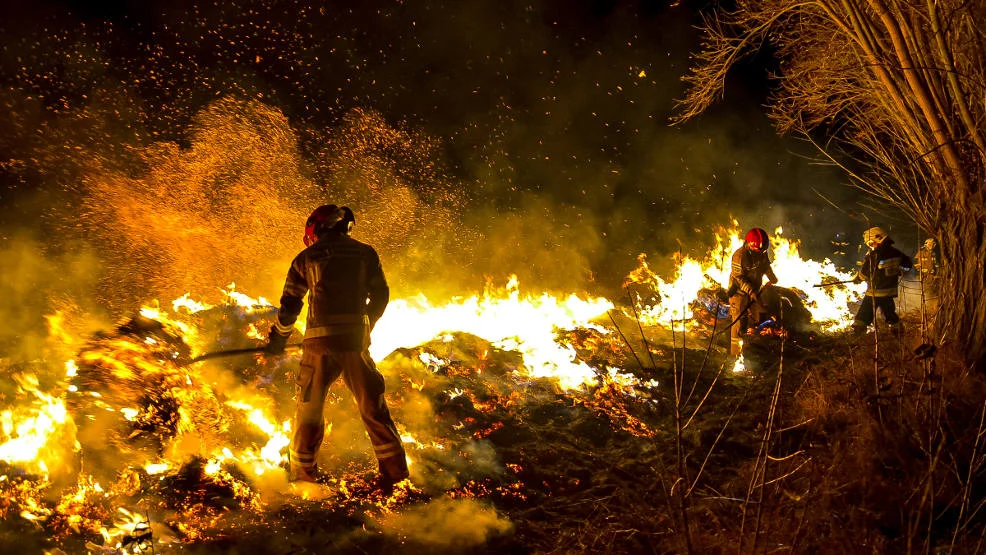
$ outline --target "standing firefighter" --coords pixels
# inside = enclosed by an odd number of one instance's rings
[[[858,309],[852,328],[853,333],[861,335],[874,320],[876,309],[881,311],[887,323],[894,329],[900,329],[900,319],[896,312],[895,298],[898,294],[898,281],[902,272],[910,271],[912,264],[911,259],[893,246],[894,242],[881,227],[872,227],[864,232],[863,239],[870,250],[861,262],[860,267],[854,279],[855,283],[866,282],[868,286],[865,296]]]
[[[934,238],[927,238],[916,255],[914,268],[920,271],[920,281],[922,289],[923,299],[930,314],[936,312],[939,289],[938,262],[936,251],[936,242]]]
[[[768,284],[776,283],[777,279],[772,269],[770,260],[767,253],[769,239],[766,231],[759,228],[753,228],[746,234],[744,246],[736,250],[732,256],[729,293],[730,311],[732,324],[730,331],[730,355],[739,356],[742,352],[742,331],[748,327],[759,324],[765,311],[759,297],[761,291],[764,276],[768,277]]]
[[[287,274],[276,324],[271,328],[267,352],[281,354],[303,305],[303,297],[308,294],[307,325],[303,342],[303,354],[297,381],[294,432],[289,451],[291,480],[314,481],[316,477],[316,456],[323,439],[325,427],[323,413],[325,397],[331,385],[341,375],[354,397],[374,449],[380,471],[379,484],[385,491],[409,476],[404,449],[384,398],[384,380],[368,353],[370,332],[389,302],[389,291],[378,255],[373,248],[348,236],[356,219],[348,207],[325,205],[317,208],[306,221],[304,241],[307,248],[295,257]]]

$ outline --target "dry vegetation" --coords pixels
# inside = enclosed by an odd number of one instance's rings
[[[917,224],[927,236],[935,238],[941,248],[944,289],[937,333],[963,343],[962,356],[966,362],[981,362],[986,356],[986,285],[981,268],[986,207],[982,184],[986,175],[986,139],[981,129],[986,118],[986,25],[986,3],[963,0],[914,1],[910,0],[754,0],[738,2],[734,11],[719,10],[708,14],[703,44],[686,79],[689,89],[680,106],[680,122],[698,115],[722,95],[726,74],[739,60],[765,47],[776,54],[778,62],[769,109],[779,131],[815,140],[824,159],[843,167],[856,186],[885,202]]]
[[[724,354],[728,337],[711,326],[689,336],[686,349],[664,329],[636,328],[648,338],[646,355],[632,319],[613,320],[627,336],[580,329],[558,337],[599,373],[599,382],[578,390],[561,390],[553,380],[526,377],[518,353],[497,349],[484,340],[464,334],[397,351],[382,362],[394,416],[420,444],[410,449],[415,487],[388,498],[371,489],[372,463],[362,446],[323,450],[328,497],[314,502],[283,494],[260,503],[249,478],[230,466],[219,478],[205,479],[202,459],[191,459],[161,477],[149,477],[139,468],[142,448],[124,435],[113,439],[109,423],[99,438],[80,436],[92,461],[93,450],[103,450],[104,495],[78,497],[53,495],[58,488],[71,492],[75,484],[52,485],[47,498],[28,496],[32,477],[10,468],[2,485],[0,551],[58,549],[69,554],[101,549],[98,528],[120,506],[151,508],[154,538],[174,537],[177,542],[156,552],[223,553],[574,553],[881,553],[980,553],[986,528],[986,429],[984,421],[986,382],[980,372],[969,372],[948,345],[919,361],[914,349],[922,343],[919,317],[908,314],[902,337],[885,329],[858,338],[810,330],[751,337],[746,348],[747,371],[735,374]],[[289,413],[291,366],[258,367],[250,358],[227,361],[230,373],[248,381],[274,371],[274,379],[257,382]],[[111,338],[96,338],[81,358],[80,381],[99,379],[98,356]],[[134,383],[99,382],[108,393],[140,392]],[[166,441],[172,430],[148,421],[154,441]],[[19,516],[24,508],[39,513],[48,506],[49,517],[33,523]],[[610,367],[634,374],[629,381],[607,371]],[[128,467],[113,477],[112,464]]]

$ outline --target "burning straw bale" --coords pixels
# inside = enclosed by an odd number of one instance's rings
[[[84,347],[78,356],[79,364],[76,374],[71,380],[68,406],[79,426],[79,440],[87,454],[112,463],[112,468],[130,461],[119,460],[119,452],[144,451],[146,457],[161,454],[171,441],[180,434],[193,431],[205,434],[221,434],[230,424],[213,390],[180,365],[180,361],[188,357],[189,349],[177,330],[169,329],[163,324],[146,318],[138,317],[125,322],[112,333],[98,336]],[[116,452],[105,458],[99,456],[103,452]]]
[[[768,317],[774,321],[776,325],[790,332],[804,333],[816,329],[812,322],[812,315],[803,302],[806,297],[800,290],[774,285],[763,289],[760,298]],[[699,291],[695,300],[690,306],[693,315],[693,319],[707,327],[715,326],[722,330],[731,320],[729,309],[729,299],[724,288],[715,288],[704,288]]]

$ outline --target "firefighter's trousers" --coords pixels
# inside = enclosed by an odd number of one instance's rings
[[[932,317],[937,314],[939,305],[939,300],[940,278],[936,275],[922,275],[922,284],[923,300],[925,304],[925,309],[928,315]]]
[[[895,299],[889,296],[865,296],[861,302],[854,319],[853,327],[866,329],[865,328],[874,322],[876,309],[879,309],[883,314],[884,318],[887,323],[892,325],[897,323],[901,319],[896,312]]]
[[[313,472],[317,453],[324,437],[325,425],[323,413],[326,393],[340,375],[355,399],[362,419],[372,444],[383,478],[396,482],[409,476],[404,449],[384,397],[384,378],[376,368],[367,350],[357,351],[345,351],[333,350],[324,338],[314,338],[303,341],[303,354],[296,387],[297,402],[294,423],[295,428],[289,451],[292,474],[309,474]]]
[[[730,305],[730,315],[732,324],[730,330],[730,354],[734,356],[739,356],[742,352],[742,340],[743,332],[746,328],[760,323],[764,311],[759,302],[752,302],[750,296],[742,292],[739,292],[730,297],[729,301]]]

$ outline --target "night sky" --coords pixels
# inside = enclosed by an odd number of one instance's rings
[[[778,138],[761,110],[769,87],[769,51],[730,76],[724,100],[701,118],[676,128],[669,125],[691,50],[697,48],[698,13],[708,2],[606,1],[251,2],[149,1],[6,2],[0,9],[0,173],[3,237],[37,240],[54,267],[87,265],[66,254],[93,251],[101,296],[136,275],[160,273],[184,287],[195,267],[176,264],[189,238],[162,239],[139,219],[170,222],[165,229],[200,227],[242,233],[235,249],[277,253],[268,264],[246,256],[224,258],[222,242],[195,260],[215,263],[202,281],[235,278],[270,296],[281,277],[281,266],[298,250],[301,221],[313,206],[325,201],[353,204],[357,211],[357,236],[378,246],[398,293],[445,284],[481,287],[483,276],[514,274],[540,287],[615,290],[643,252],[660,271],[677,249],[700,256],[712,244],[712,228],[738,217],[741,226],[784,227],[786,236],[801,239],[807,257],[831,257],[837,233],[851,233],[851,250],[865,225],[847,215],[861,208],[839,171],[812,163],[813,148],[792,138]],[[249,216],[229,195],[227,179],[265,208]],[[246,164],[242,151],[226,151],[237,135],[258,143]],[[145,279],[129,289],[135,297],[165,292]],[[192,197],[181,175],[206,172]],[[270,142],[278,153],[267,156],[262,146]],[[248,178],[262,193],[246,192]],[[136,198],[140,208],[119,209]]]

